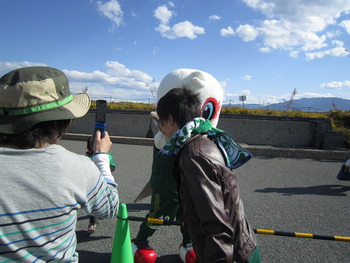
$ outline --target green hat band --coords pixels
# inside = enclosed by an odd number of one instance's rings
[[[13,116],[29,114],[36,113],[41,111],[48,110],[60,107],[68,103],[73,100],[73,96],[71,93],[69,96],[63,99],[48,103],[40,105],[37,105],[25,108],[18,108],[14,109],[8,108],[0,108],[0,115]]]

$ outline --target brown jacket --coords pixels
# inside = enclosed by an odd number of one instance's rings
[[[184,220],[188,227],[197,256],[198,262],[203,263],[216,262],[246,262],[256,246],[256,239],[254,231],[249,224],[245,215],[243,204],[240,198],[237,177],[234,171],[226,166],[224,156],[220,148],[206,135],[197,135],[188,140],[183,146],[178,154],[174,164],[175,165],[174,176],[178,183],[179,195],[183,211]]]

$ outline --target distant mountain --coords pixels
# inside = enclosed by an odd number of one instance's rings
[[[328,98],[305,98],[294,100],[289,106],[289,110],[296,110],[316,112],[327,112],[333,109],[337,109],[345,111],[350,111],[350,100],[338,98],[332,98],[326,97]],[[288,110],[288,102],[279,103],[266,105],[263,106],[258,104],[244,104],[244,107],[248,109],[258,109],[281,110]],[[232,107],[242,107],[242,104],[231,104]],[[231,105],[226,104],[222,107],[227,107]]]

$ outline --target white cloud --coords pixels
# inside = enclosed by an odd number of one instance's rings
[[[123,20],[123,12],[120,5],[118,1],[114,0],[110,0],[112,1],[106,2],[104,3],[100,1],[96,4],[98,4],[98,11],[103,15],[109,19],[115,24],[113,25],[119,26],[122,24]]]
[[[170,39],[175,39],[175,38],[172,34],[172,28],[169,26],[165,24],[160,24],[156,29],[156,31],[159,31],[162,36],[167,38]]]
[[[250,95],[253,93],[249,90],[241,90],[240,93],[242,95],[247,95],[245,96]]]
[[[131,70],[127,68],[126,67],[126,66],[116,61],[106,61],[106,66],[108,69],[107,73],[111,75],[115,75],[128,78],[129,79],[139,81],[148,82],[152,81],[153,78],[145,73],[141,71],[137,70]]]
[[[315,50],[323,48],[328,46],[328,44],[326,42],[326,35],[324,35],[318,36],[317,34],[310,32],[299,32],[296,35],[297,40],[300,40],[297,42],[302,44],[302,48],[300,48],[304,51]]]
[[[308,55],[308,60],[312,57],[323,57],[321,53],[333,56],[342,56],[343,54],[332,47],[330,40],[341,35],[341,31],[336,29],[336,26],[341,26],[345,28],[349,34],[350,30],[350,20],[343,20],[337,24],[340,19],[350,13],[350,1],[346,0],[334,0],[330,1],[316,0],[306,0],[284,1],[276,0],[242,0],[247,6],[260,12],[267,18],[260,21],[254,21],[255,27],[251,26],[250,29],[254,28],[259,34],[255,33],[255,37],[261,37],[264,46],[259,50],[263,52],[272,51],[275,49],[288,50],[292,52],[296,50],[306,52],[320,52]],[[245,37],[245,41],[250,41],[254,40],[254,34],[250,35],[248,30],[242,31],[242,35]],[[289,53],[294,56],[298,53]],[[320,51],[320,49],[325,49],[324,51]]]
[[[296,40],[291,38],[291,32],[290,30],[285,28],[285,26],[280,22],[282,21],[274,20],[266,20],[264,21],[263,21],[262,25],[259,29],[260,32],[263,38],[264,44],[266,48],[273,49],[284,49],[291,45],[296,45]]]
[[[130,10],[130,13],[132,17],[138,17],[138,15],[133,11],[135,10]]]
[[[316,52],[308,52],[307,51],[306,56],[308,60],[312,60],[316,58],[322,58],[325,56],[346,56],[347,54],[347,52],[343,45],[343,42],[336,40],[335,40],[331,43],[336,46],[335,47],[330,49]]]
[[[220,35],[223,36],[227,36],[234,35],[235,33],[232,27],[230,25],[227,29],[225,28],[221,29],[220,31]]]
[[[320,86],[321,88],[330,89],[340,89],[344,87],[350,87],[350,81],[346,80],[348,81],[342,81],[344,82],[339,81],[335,81],[321,84]]]
[[[338,30],[330,31],[329,31],[325,33],[328,40],[329,39],[333,39],[337,37],[341,36],[341,31],[337,29]]]
[[[259,51],[263,53],[268,53],[272,52],[271,48],[265,47],[261,47],[263,48],[259,48]]]
[[[222,88],[224,89],[228,86],[227,85],[228,80],[224,81],[221,81],[219,82]]]
[[[250,81],[252,77],[251,75],[246,75],[242,77],[243,80]]]
[[[344,20],[339,24],[343,27],[344,27],[348,34],[350,34],[350,20]]]
[[[221,17],[217,15],[212,15],[210,16],[209,17],[209,21],[216,21],[221,19]]]
[[[321,93],[323,94],[317,93],[301,93],[303,94],[298,94],[296,95],[296,99],[307,98],[317,98],[332,97],[336,97],[332,94],[328,93]]]
[[[161,24],[168,24],[170,20],[173,15],[173,12],[168,9],[167,6],[163,5],[161,6],[160,6],[154,11],[154,15],[156,18],[160,20]]]
[[[290,58],[291,57],[297,59],[300,52],[300,51],[295,50],[289,53]]]
[[[164,37],[172,40],[177,38],[186,37],[192,39],[197,38],[197,35],[204,34],[206,33],[203,27],[195,26],[189,21],[185,21],[174,24],[173,26],[169,25],[170,20],[174,14],[171,10],[169,10],[167,6],[163,5],[157,8],[154,12],[154,16],[161,22],[157,28],[156,26],[156,31],[160,32],[160,34]]]
[[[197,35],[201,34],[205,34],[205,30],[201,27],[195,26],[190,22],[189,21],[186,21],[175,24],[173,27],[163,24],[161,24],[155,29],[160,32],[162,36],[172,40],[177,38],[186,37],[192,39],[198,38],[197,37]]]
[[[157,47],[153,47],[152,52],[153,55],[157,54],[159,50],[159,48]]]
[[[271,15],[269,15],[275,7],[275,3],[269,2],[258,0],[243,0],[247,5],[255,9],[257,9],[261,11],[263,13],[269,16]]]
[[[191,22],[187,21],[185,21],[174,25],[172,30],[175,37],[187,37],[191,39],[195,39],[197,36],[197,34],[205,34],[205,32],[204,28],[196,26],[194,26]]]
[[[239,37],[241,37],[243,41],[247,42],[255,40],[259,33],[253,26],[249,25],[245,24],[247,25],[240,25],[237,29],[236,31]]]
[[[94,97],[105,96],[110,97],[127,99],[140,97],[145,98],[150,95],[150,90],[149,85],[154,85],[152,77],[141,71],[128,69],[126,66],[116,61],[106,61],[106,72],[99,71],[87,72],[82,72],[74,70],[63,70],[67,76],[69,80],[72,92],[79,93],[83,87],[88,87],[88,93]]]

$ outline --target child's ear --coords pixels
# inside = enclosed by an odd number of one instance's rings
[[[168,120],[170,124],[173,124],[174,123],[174,119],[172,115],[169,115]]]
[[[173,123],[174,119],[172,115],[170,113],[168,117],[168,122]]]
[[[168,123],[176,130],[180,129],[181,127],[175,120],[172,115],[169,115],[168,119]]]

